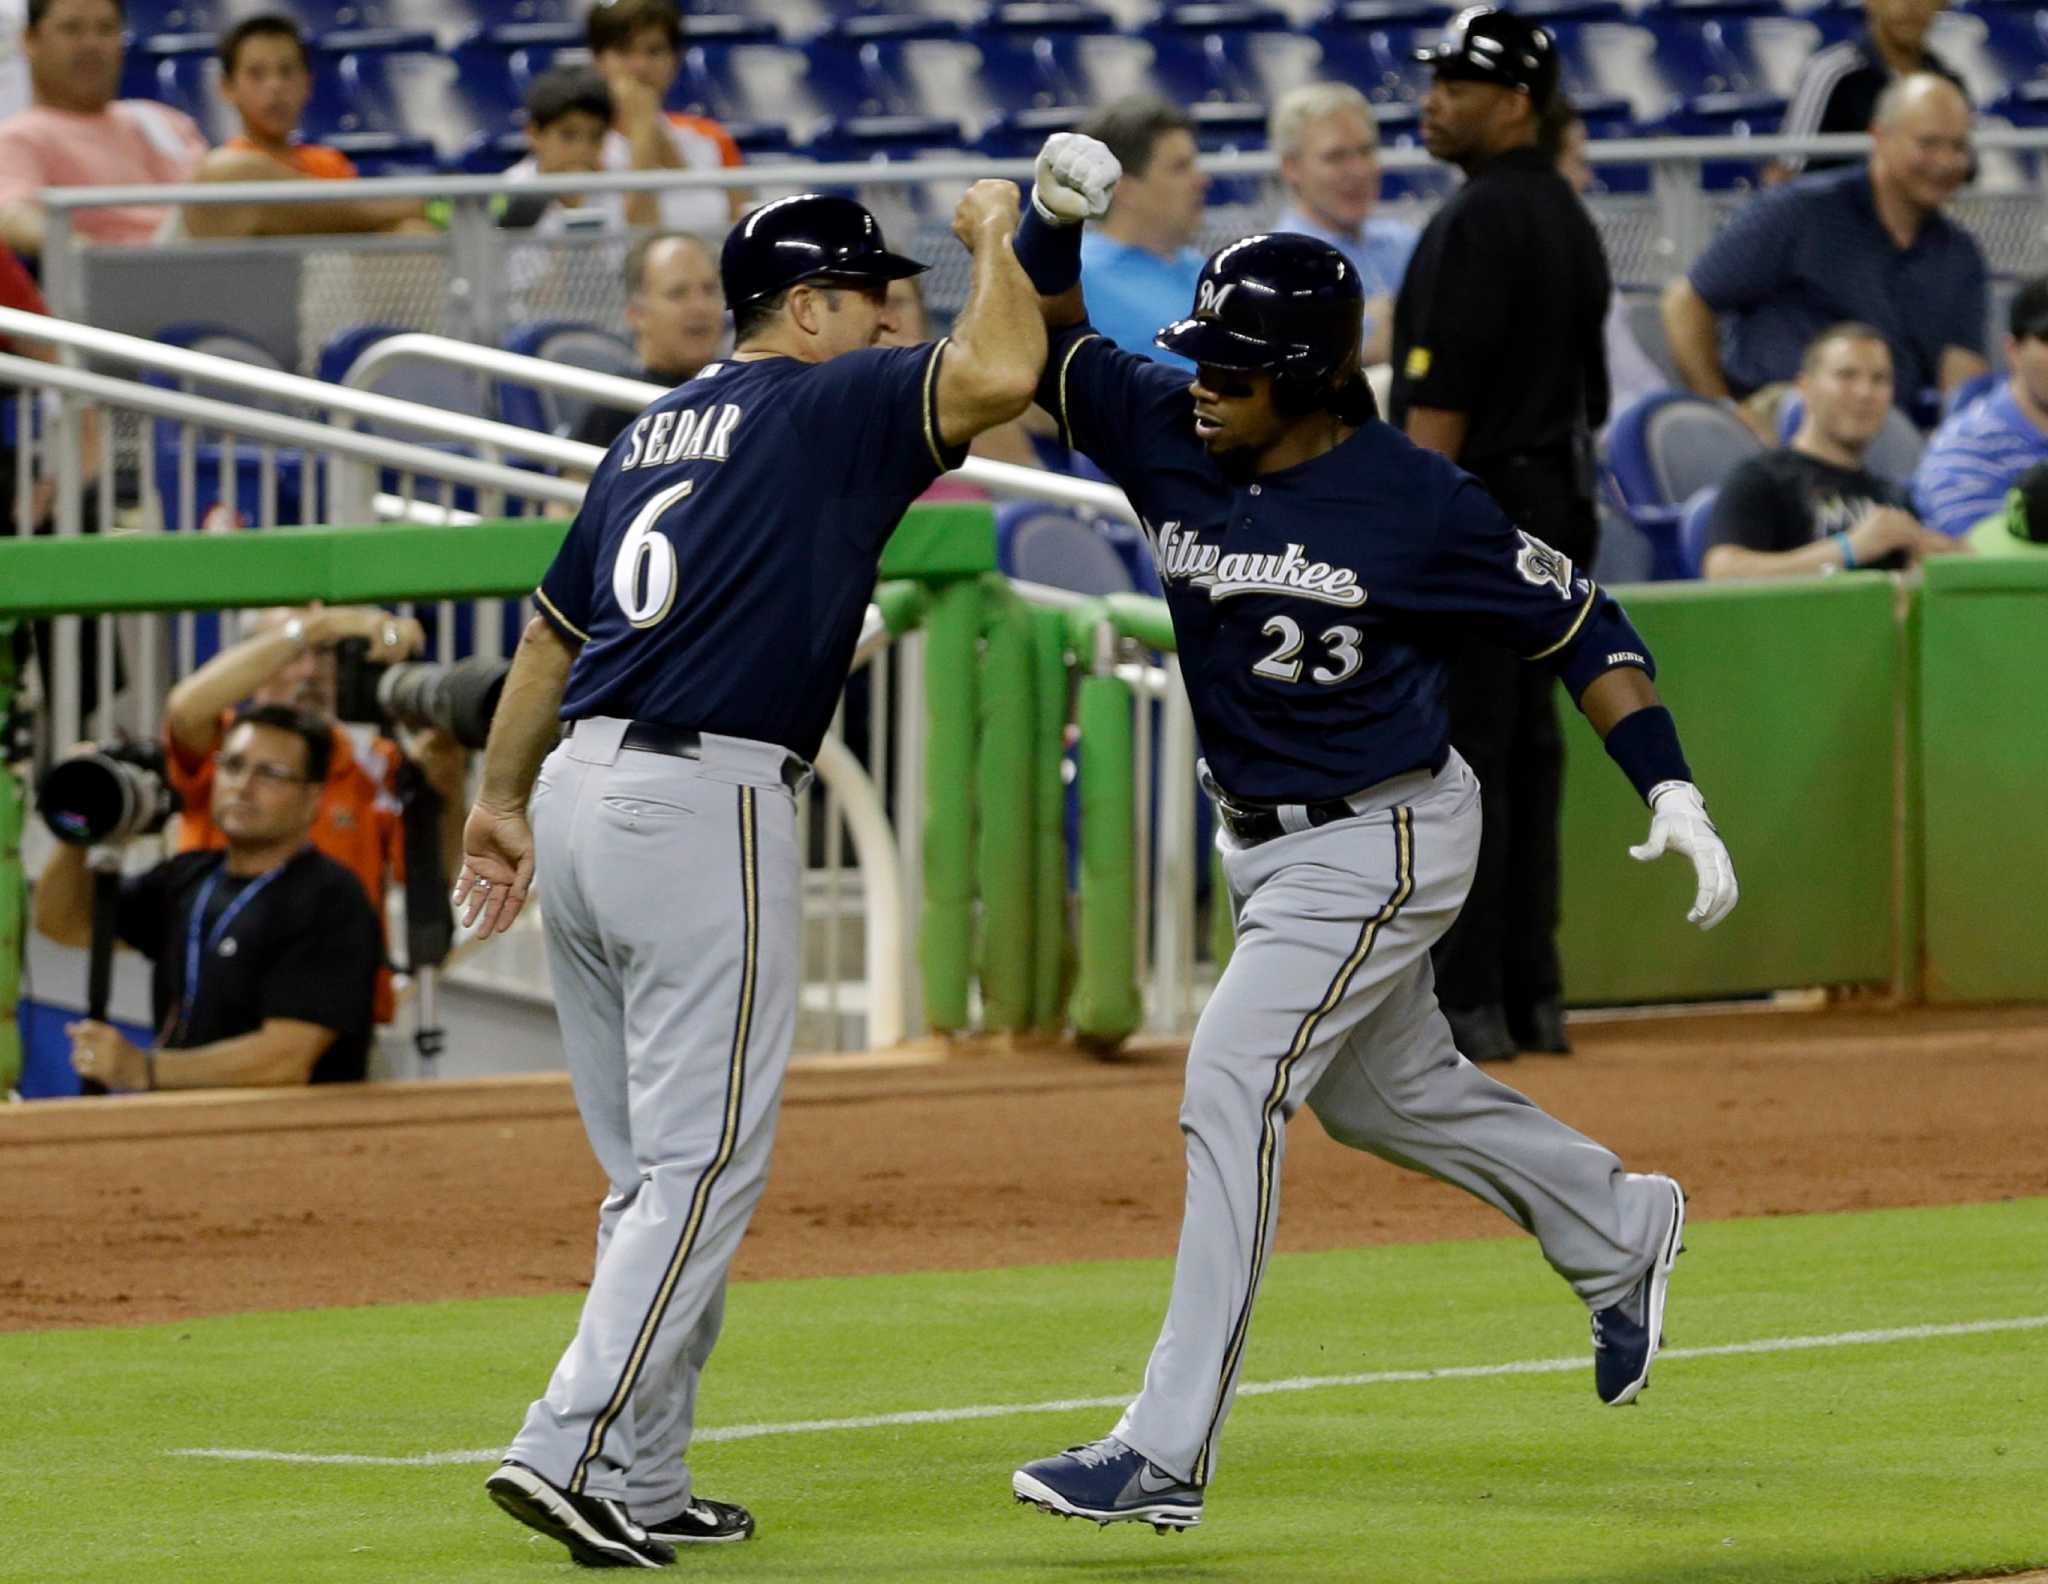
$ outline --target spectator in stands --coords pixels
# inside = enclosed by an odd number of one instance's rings
[[[1961,76],[1924,44],[1933,22],[1945,8],[1944,0],[1863,0],[1867,26],[1859,36],[1815,51],[1800,67],[1780,129],[1783,136],[1860,133],[1870,128],[1879,97],[1894,80],[1920,72],[1942,76],[1966,93]],[[1775,182],[1800,173],[1853,163],[1852,156],[1793,156],[1784,157],[1766,169],[1766,181]]]
[[[627,296],[626,319],[634,334],[643,379],[670,387],[684,383],[719,355],[725,339],[726,314],[717,259],[703,240],[688,234],[664,233],[638,239],[628,252],[624,272]],[[572,438],[606,448],[635,420],[636,412],[594,403],[587,409]]]
[[[353,161],[336,149],[298,141],[300,123],[314,89],[310,53],[297,24],[284,15],[268,14],[245,18],[225,34],[218,49],[221,95],[239,115],[243,132],[205,157],[195,179],[206,182],[348,180],[358,176]],[[432,231],[421,200],[358,200],[350,202],[186,207],[182,218],[186,234],[195,237],[242,237],[415,230]]]
[[[710,170],[739,167],[743,160],[737,144],[719,123],[704,116],[667,112],[662,108],[679,74],[683,31],[680,13],[672,0],[598,0],[587,20],[587,39],[594,63],[610,87],[613,103],[612,134],[604,141],[603,170]],[[744,212],[749,202],[743,190],[696,187],[629,196],[627,214],[631,224],[717,235]]]
[[[124,11],[120,0],[30,0],[22,44],[29,63],[33,100],[31,107],[0,122],[0,241],[23,255],[41,255],[47,219],[40,195],[43,188],[176,183],[190,180],[208,148],[199,128],[184,113],[149,100],[115,100],[124,57]],[[172,216],[168,205],[130,205],[76,211],[71,221],[81,239],[106,244],[140,244],[156,238]]]
[[[538,176],[598,173],[612,113],[612,100],[605,78],[589,66],[559,65],[536,76],[525,98],[529,155],[504,172],[504,181],[512,187]],[[630,223],[629,196],[618,192],[561,195],[514,192],[500,215],[500,225],[510,229],[529,229],[542,236],[592,232],[622,232]]]
[[[1805,413],[1789,444],[1747,460],[1730,473],[1716,496],[1708,525],[1701,573],[1709,579],[1803,575],[1859,568],[1903,568],[1950,547],[1949,540],[1924,528],[1908,509],[1904,489],[1866,469],[1865,456],[1884,425],[1892,400],[1892,364],[1885,336],[1870,325],[1850,322],[1826,328],[1807,348],[1798,381]]]
[[[1936,431],[1915,473],[1911,494],[1923,521],[1952,537],[1966,536],[1982,518],[2004,510],[2007,492],[2029,468],[2048,459],[2048,274],[2028,280],[2012,299],[2005,350],[2008,375],[1985,395],[1955,413]]]
[[[1930,418],[1941,394],[1985,371],[1986,265],[1975,239],[1940,213],[1968,173],[1971,111],[1961,93],[1943,77],[1920,73],[1891,84],[1879,99],[1867,166],[1819,173],[1764,194],[1733,219],[1663,296],[1666,339],[1686,385],[1709,399],[1724,400],[1793,376],[1814,336],[1831,324],[1851,320],[1876,326],[1889,342],[1896,379],[1894,402],[1911,415]]]
[[[1123,173],[1106,218],[1087,229],[1082,244],[1082,282],[1095,329],[1124,350],[1165,362],[1193,366],[1153,344],[1154,335],[1190,303],[1205,258],[1194,244],[1201,231],[1207,179],[1198,166],[1192,119],[1180,108],[1151,95],[1135,95],[1116,101],[1088,118],[1078,130],[1105,143],[1121,164]]]
[[[1414,226],[1372,213],[1381,193],[1377,124],[1365,95],[1346,83],[1314,83],[1288,90],[1276,103],[1268,120],[1268,146],[1280,156],[1280,174],[1290,198],[1271,228],[1310,235],[1337,249],[1357,268],[1367,295],[1363,363],[1384,364],[1389,354],[1392,304],[1419,236]]]
[[[153,1022],[162,1032],[154,1049],[140,1049],[107,1024],[85,1019],[68,1025],[73,1065],[82,1077],[118,1090],[274,1085],[360,1080],[366,1072],[372,1017],[372,990],[381,954],[377,918],[347,868],[315,850],[308,838],[321,802],[331,744],[326,723],[288,705],[266,704],[246,709],[227,736],[211,792],[211,818],[225,833],[223,850],[186,852],[121,881],[117,937],[152,960]],[[36,929],[61,944],[90,947],[94,885],[83,846],[58,845],[35,891]]]
[[[373,608],[316,608],[263,611],[249,636],[221,651],[173,688],[164,707],[168,778],[183,800],[176,844],[180,852],[218,849],[230,839],[215,817],[217,759],[238,707],[289,704],[323,723],[329,736],[309,830],[313,845],[351,871],[381,916],[386,886],[404,879],[401,802],[410,764],[443,802],[442,854],[449,876],[459,869],[461,826],[466,813],[466,758],[458,743],[438,730],[408,734],[401,744],[365,728],[348,728],[336,719],[339,674],[337,647],[343,640],[362,640],[371,663],[390,663],[418,653],[425,641],[419,623]],[[388,977],[380,972],[375,992],[378,1021],[388,1021],[393,1007]]]
[[[1643,397],[1669,389],[1671,381],[1662,367],[1644,351],[1629,320],[1629,299],[1617,290],[1611,299],[1602,330],[1609,378],[1609,419]],[[1586,157],[1587,128],[1575,106],[1560,92],[1543,120],[1538,142],[1553,154],[1559,172],[1582,199],[1594,183],[1593,169]]]

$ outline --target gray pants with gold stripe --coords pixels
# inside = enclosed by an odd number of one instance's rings
[[[620,749],[625,722],[591,719],[548,755],[532,801],[536,870],[555,998],[579,1112],[611,1189],[600,1210],[597,1265],[575,1336],[508,1453],[563,1488],[623,1500],[641,1520],[670,1517],[691,1494],[687,1463],[698,1379],[719,1333],[727,1270],[765,1183],[794,1026],[798,982],[799,868],[793,797],[780,781],[782,750],[746,740],[705,736],[701,760]]]
[[[1624,1172],[1614,1154],[1549,1116],[1460,1057],[1434,996],[1430,949],[1455,918],[1474,874],[1480,834],[1479,782],[1455,753],[1442,771],[1401,776],[1372,791],[1361,816],[1242,848],[1221,837],[1224,870],[1237,911],[1237,949],[1200,1019],[1189,1055],[1181,1123],[1187,1146],[1186,1204],[1169,1310],[1138,1396],[1113,1433],[1172,1475],[1204,1484],[1239,1381],[1251,1315],[1277,1222],[1286,1122],[1305,1101],[1336,1140],[1454,1184],[1487,1201],[1538,1238],[1546,1258],[1592,1309],[1618,1301],[1648,1268],[1670,1198]]]

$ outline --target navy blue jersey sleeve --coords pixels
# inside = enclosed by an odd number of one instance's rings
[[[1475,482],[1464,480],[1454,489],[1439,518],[1436,544],[1418,581],[1416,608],[1421,614],[1449,616],[1468,633],[1557,671],[1575,698],[1601,671],[1631,665],[1654,676],[1654,663],[1620,606],[1559,551],[1516,526]]]
[[[915,498],[943,473],[959,466],[967,454],[967,445],[946,445],[939,430],[938,386],[947,340],[907,347],[867,349],[839,356],[810,370],[800,382],[793,382],[787,416],[798,449],[792,460],[830,455],[837,465],[832,474],[847,492],[857,496]]]
[[[535,593],[535,608],[561,636],[578,646],[588,640],[595,597],[594,565],[609,476],[601,465],[600,475],[590,483],[583,503]]]
[[[1159,461],[1156,447],[1171,436],[1192,444],[1190,377],[1186,370],[1123,351],[1086,323],[1053,331],[1037,399],[1059,424],[1061,441],[1091,458],[1135,499],[1138,474]]]

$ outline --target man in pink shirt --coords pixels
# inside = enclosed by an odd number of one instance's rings
[[[33,105],[0,122],[0,240],[23,255],[40,255],[46,230],[41,190],[52,187],[177,183],[190,180],[208,147],[198,127],[183,113],[151,101],[114,101],[122,67],[124,12],[120,0],[30,0],[22,47],[30,68]],[[155,238],[172,211],[166,204],[78,210],[73,223],[81,237],[99,243],[136,244]]]

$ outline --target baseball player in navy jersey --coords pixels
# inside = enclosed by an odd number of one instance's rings
[[[1627,1174],[1613,1153],[1555,1120],[1460,1056],[1434,996],[1429,949],[1455,919],[1474,872],[1480,832],[1479,786],[1447,741],[1443,646],[1462,635],[1498,641],[1556,672],[1653,810],[1649,837],[1633,856],[1684,853],[1698,874],[1691,920],[1710,928],[1735,904],[1736,880],[1654,687],[1649,651],[1619,606],[1565,557],[1514,525],[1467,474],[1378,420],[1357,366],[1363,296],[1354,268],[1326,244],[1298,235],[1253,236],[1217,252],[1200,275],[1193,313],[1157,337],[1197,366],[1196,378],[1118,348],[1091,332],[1078,284],[1078,222],[1105,210],[1117,165],[1101,144],[1067,133],[1048,141],[1015,251],[1042,295],[1051,335],[1039,401],[1133,499],[1158,560],[1220,824],[1218,842],[1237,923],[1237,949],[1197,1024],[1180,1118],[1187,1145],[1186,1205],[1169,1309],[1137,1398],[1107,1438],[1026,1465],[1012,1477],[1015,1497],[1058,1514],[1184,1530],[1198,1522],[1276,1225],[1286,1122],[1305,1101],[1335,1139],[1463,1187],[1536,1235],[1545,1256],[1592,1311],[1597,1395],[1611,1405],[1635,1399],[1659,1346],[1669,1275],[1683,1236],[1684,1196],[1668,1176]]]
[[[538,875],[552,982],[579,1113],[612,1189],[600,1208],[598,1261],[575,1336],[486,1489],[503,1509],[593,1566],[662,1567],[682,1543],[746,1540],[755,1526],[745,1508],[697,1495],[686,1462],[699,1377],[719,1332],[727,1269],[764,1185],[797,1007],[800,878],[794,804],[843,688],[884,545],[908,505],[987,428],[1017,417],[1030,402],[1046,344],[1035,295],[1011,251],[1019,197],[1010,183],[980,182],[962,199],[953,228],[974,256],[971,293],[950,340],[882,350],[888,283],[926,267],[888,251],[872,215],[848,198],[805,194],[761,206],[729,233],[720,263],[737,349],[651,405],[609,449],[536,599],[495,718],[455,899],[483,936],[508,926]]]

